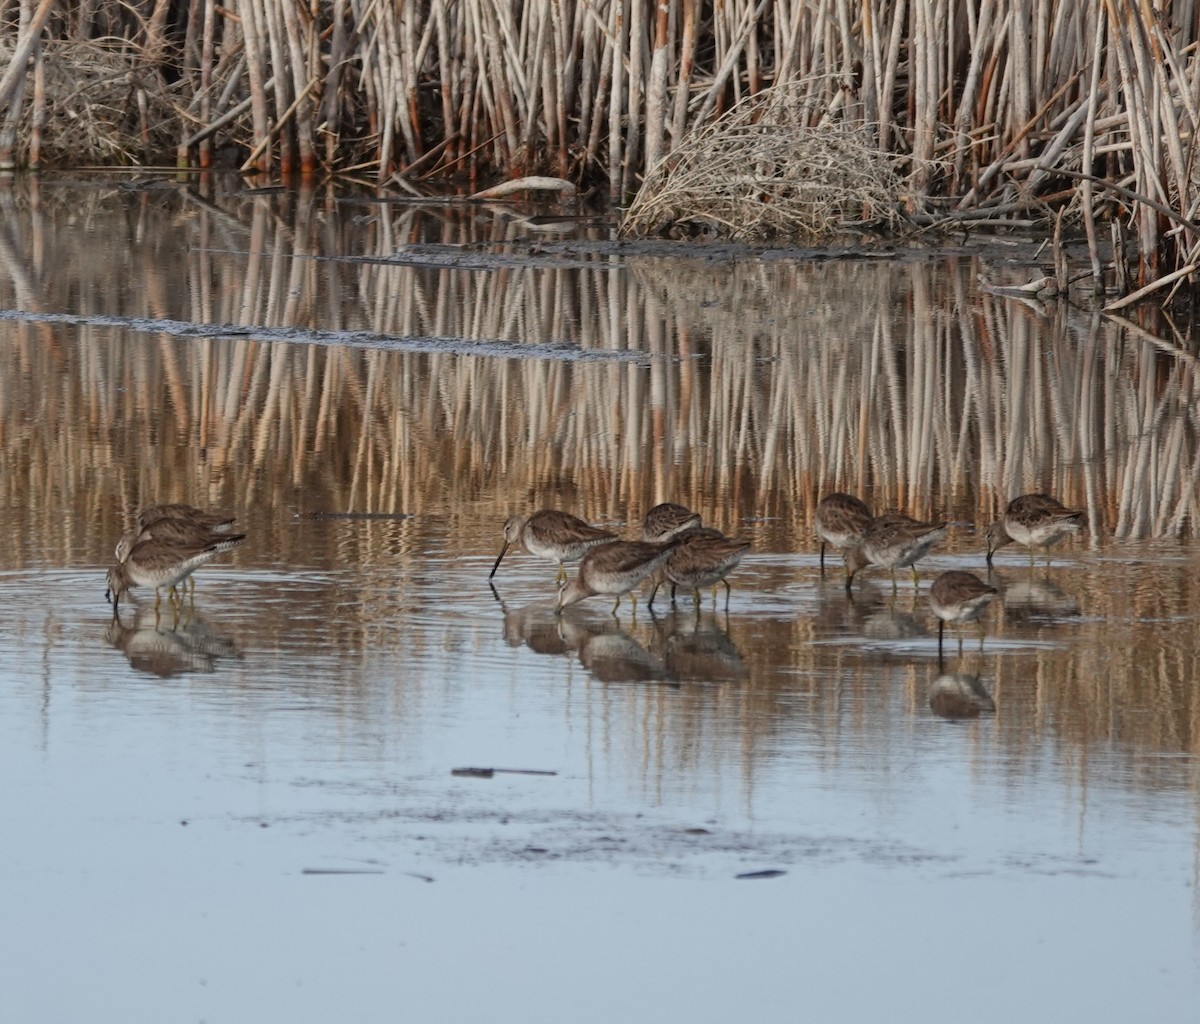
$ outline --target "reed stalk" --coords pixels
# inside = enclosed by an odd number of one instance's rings
[[[895,203],[922,215],[1010,206],[1016,195],[1067,209],[1068,222],[1098,237],[1098,219],[1118,213],[1086,180],[1063,178],[1079,169],[1192,217],[1200,202],[1192,140],[1200,126],[1200,27],[1193,6],[1027,0],[954,3],[950,0],[726,0],[719,4],[672,0],[648,6],[628,0],[433,0],[335,0],[331,3],[91,0],[52,20],[53,0],[26,0],[0,29],[0,104],[10,127],[0,139],[0,163],[29,163],[40,111],[42,162],[99,164],[174,155],[179,162],[210,167],[215,150],[233,149],[258,172],[291,177],[372,169],[378,185],[437,150],[436,162],[420,164],[427,180],[440,174],[474,188],[507,177],[550,172],[621,198],[669,183],[648,173],[718,124],[729,111],[779,90],[800,94],[795,129],[865,129],[896,172]],[[1189,233],[1166,233],[1157,212],[1135,199],[1129,208],[1141,285],[1186,264],[1197,239]],[[49,62],[30,62],[39,40]],[[42,89],[24,87],[29,75],[42,75]]]

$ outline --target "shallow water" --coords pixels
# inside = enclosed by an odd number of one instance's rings
[[[8,193],[0,294],[0,759],[7,911],[0,929],[0,983],[16,1020],[286,1019],[573,1020],[823,1020],[1057,1017],[1103,1021],[1190,1019],[1200,992],[1200,720],[1193,351],[1073,307],[1041,308],[979,292],[977,276],[1021,281],[1026,268],[987,250],[831,261],[805,254],[611,247],[603,220],[555,228],[503,209],[390,207],[279,195],[84,188],[66,183]],[[600,597],[553,616],[553,565],[512,552],[488,585],[506,515],[550,504],[622,531],[660,499],[679,500],[754,543],[724,600],[610,610]],[[194,600],[177,615],[141,593],[113,624],[102,580],[126,510],[156,499],[234,509],[250,538],[240,550],[199,572]],[[985,571],[982,530],[1009,495],[1039,488],[1088,510],[1087,531],[1034,564],[1016,547],[996,556],[1003,603],[941,657],[924,593],[939,570]],[[810,517],[818,494],[837,488],[958,524],[913,581],[869,572],[847,598],[834,558],[822,578]],[[965,718],[954,695],[982,693],[995,707]]]

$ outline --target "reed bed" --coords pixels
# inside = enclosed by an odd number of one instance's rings
[[[1049,225],[1059,212],[1088,233],[1093,277],[1104,276],[1100,245],[1111,232],[1132,240],[1134,284],[1188,282],[1200,257],[1194,148],[1200,91],[1196,0],[1153,4],[920,0],[834,0],[816,5],[795,0],[669,0],[655,7],[633,0],[421,0],[417,2],[246,0],[169,4],[163,0],[103,0],[67,7],[50,0],[2,0],[0,42],[9,60],[0,81],[0,166],[165,161],[202,168],[224,160],[265,175],[334,174],[412,190],[435,178],[469,183],[546,172],[657,206],[658,214],[629,220],[628,230],[658,230],[706,215],[720,227],[727,191],[737,183],[762,207],[779,208],[784,198],[770,169],[813,163],[804,180],[821,175],[810,156],[846,137],[870,144],[891,201],[871,197],[864,215],[888,224],[901,214],[911,224],[1003,225],[1030,218]],[[777,110],[786,96],[790,119],[772,122],[800,138],[768,155],[747,111]],[[820,221],[762,209],[753,220],[765,235],[811,231]],[[695,157],[706,145],[732,162],[714,165],[710,200],[697,190]],[[78,131],[92,108],[119,113],[110,132]],[[97,82],[108,83],[108,98],[93,95]],[[798,208],[809,209],[811,199],[798,189]],[[826,229],[840,227],[841,207]]]

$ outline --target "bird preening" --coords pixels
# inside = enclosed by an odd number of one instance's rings
[[[107,588],[105,596],[112,606],[114,619],[118,616],[121,598],[133,587],[153,588],[155,595],[155,613],[160,609],[163,589],[167,589],[173,608],[178,609],[178,588],[187,581],[194,587],[193,572],[216,557],[241,545],[247,534],[234,532],[235,517],[221,513],[210,512],[188,505],[148,505],[137,513],[134,527],[123,534],[116,546],[113,564],[106,573]]]

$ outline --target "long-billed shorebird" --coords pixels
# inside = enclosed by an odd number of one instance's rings
[[[176,545],[200,545],[233,534],[236,517],[227,513],[204,510],[187,504],[173,503],[146,506],[137,512],[134,529],[125,532],[117,543],[114,554],[118,563],[125,562],[133,548],[138,542],[153,539]],[[189,575],[187,581],[194,593],[194,577]]]
[[[942,573],[934,582],[929,593],[930,608],[939,621],[939,654],[942,649],[945,623],[964,623],[973,621],[979,623],[982,644],[983,630],[981,617],[989,605],[998,595],[997,588],[986,584],[972,573],[954,570]],[[962,639],[959,632],[959,648],[961,651]]]
[[[649,543],[662,543],[688,530],[700,527],[702,522],[701,516],[684,506],[670,502],[657,505],[646,514],[643,521],[642,541]]]
[[[112,604],[114,617],[117,613],[120,599],[133,586],[146,586],[155,588],[155,610],[160,607],[162,588],[174,588],[198,568],[222,553],[233,549],[244,541],[245,534],[232,534],[200,544],[173,544],[154,539],[144,540],[134,545],[125,561],[113,565],[108,571],[106,597]]]
[[[621,596],[629,594],[644,580],[657,571],[680,542],[678,538],[663,544],[651,544],[646,542],[614,540],[592,548],[584,555],[575,578],[560,584],[556,608],[559,613],[566,607],[593,595],[614,596],[613,615],[617,612]],[[631,606],[636,607],[636,598],[630,595]]]
[[[815,531],[820,541],[820,568],[823,576],[826,545],[840,550],[853,547],[861,542],[864,530],[872,518],[871,509],[860,499],[847,493],[835,492],[821,499],[817,506],[814,521]]]
[[[715,603],[717,584],[725,583],[727,609],[731,589],[727,577],[735,569],[750,546],[750,541],[729,538],[715,529],[698,527],[685,531],[677,536],[679,543],[654,575],[654,584],[647,601],[647,608],[651,607],[659,586],[664,582],[671,583],[671,598],[673,603],[677,586],[694,591],[694,601],[698,606],[700,590],[712,586]]]
[[[563,562],[579,560],[592,548],[616,539],[616,533],[593,526],[568,513],[545,508],[528,516],[514,514],[504,524],[504,543],[488,578],[493,578],[510,546],[518,544],[531,554],[558,563],[557,581],[567,577]]]
[[[1016,542],[1029,548],[1032,565],[1036,548],[1047,548],[1064,537],[1079,531],[1083,522],[1084,510],[1067,508],[1054,498],[1042,493],[1020,495],[1009,502],[1002,517],[990,526],[987,532],[987,564],[991,565],[996,551],[1010,542]]]
[[[872,519],[864,530],[862,540],[846,552],[846,588],[849,593],[855,574],[870,564],[889,570],[894,594],[897,586],[895,572],[897,568],[910,567],[915,587],[919,587],[919,577],[915,563],[927,554],[932,547],[946,537],[947,523],[921,522],[901,513],[887,513]]]

